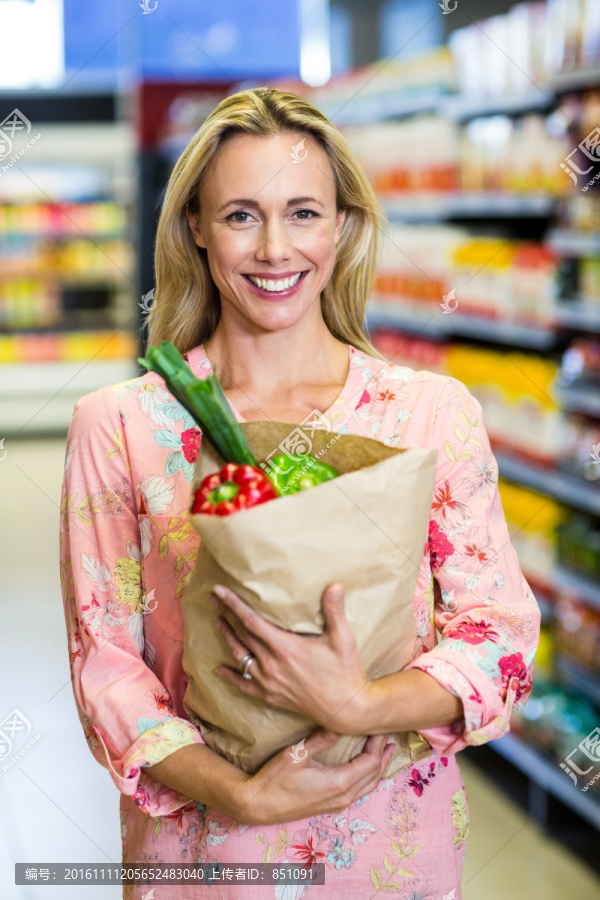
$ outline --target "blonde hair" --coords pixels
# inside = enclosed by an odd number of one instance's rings
[[[158,223],[155,248],[155,300],[148,316],[148,345],[157,345],[163,340],[170,340],[181,353],[207,341],[215,331],[220,317],[219,292],[210,274],[206,249],[196,246],[187,218],[187,209],[196,214],[199,208],[199,194],[207,169],[229,136],[241,133],[264,136],[303,132],[315,139],[328,156],[335,175],[338,211],[347,210],[331,278],[321,294],[321,308],[324,321],[334,337],[376,358],[383,359],[364,332],[363,322],[369,295],[374,279],[380,244],[379,229],[387,221],[384,211],[359,163],[341,133],[319,110],[298,96],[275,89],[260,87],[239,92],[223,99],[201,125],[179,158],[168,180]]]

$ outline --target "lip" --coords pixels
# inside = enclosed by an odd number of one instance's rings
[[[282,273],[260,272],[243,273],[246,275],[250,275],[253,277],[265,279],[270,279],[276,281],[284,278],[291,277],[298,274],[301,270],[296,270]]]
[[[261,298],[273,302],[290,297],[297,291],[302,284],[308,272],[304,271],[296,283],[291,287],[285,290],[278,292],[271,292],[260,288],[254,284],[246,274],[242,276],[251,289]],[[299,273],[294,272],[287,276],[278,276],[278,278],[269,277],[273,280],[277,280],[282,277],[290,277]],[[255,277],[266,277],[258,275],[251,273]]]

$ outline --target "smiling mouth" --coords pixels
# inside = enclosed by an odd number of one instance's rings
[[[259,289],[265,290],[271,293],[276,293],[288,290],[297,284],[306,273],[306,270],[290,277],[276,280],[271,279],[259,278],[249,275],[242,276]]]

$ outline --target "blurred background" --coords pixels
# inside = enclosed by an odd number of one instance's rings
[[[221,98],[244,88],[269,84],[309,98],[346,136],[388,212],[389,224],[366,324],[378,349],[397,363],[456,376],[480,399],[501,474],[501,494],[515,549],[544,614],[532,698],[505,738],[459,754],[471,804],[471,840],[466,858],[465,899],[600,897],[598,842],[600,821],[600,4],[597,0],[555,0],[517,4],[504,0],[219,0],[108,0],[92,5],[70,0],[0,0],[0,484],[2,488],[0,591],[2,610],[0,673],[8,688],[0,708],[0,893],[3,898],[48,898],[65,889],[43,884],[14,885],[14,862],[119,862],[118,792],[87,749],[71,693],[59,580],[57,530],[66,433],[75,401],[86,392],[142,374],[135,358],[144,350],[145,318],[153,300],[153,244],[162,192],[172,166],[199,125]],[[119,886],[77,888],[77,897],[119,898]]]

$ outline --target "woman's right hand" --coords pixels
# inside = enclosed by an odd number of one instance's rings
[[[319,728],[305,740],[304,747],[308,753],[301,763],[295,762],[291,754],[292,747],[285,748],[265,764],[253,775],[248,775],[243,784],[242,801],[235,814],[239,821],[254,825],[279,824],[320,814],[340,812],[356,800],[376,789],[396,745],[387,743],[387,735],[375,735],[368,738],[362,753],[347,763],[329,766],[313,761],[314,755],[331,748],[339,741],[340,736]]]

